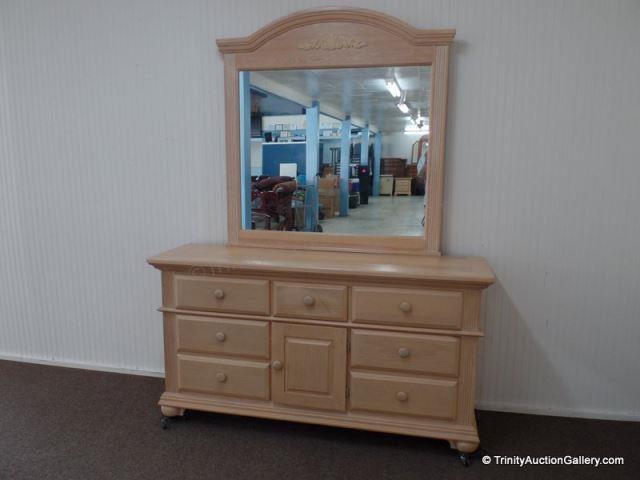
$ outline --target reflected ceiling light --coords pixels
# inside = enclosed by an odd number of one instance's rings
[[[413,116],[412,115],[411,120],[415,126],[419,127],[417,128],[422,128],[425,124],[424,120],[421,117],[417,116]]]
[[[423,125],[420,127],[413,125],[407,125],[404,130],[405,135],[406,134],[429,134],[429,126],[427,125]]]
[[[386,82],[386,87],[390,93],[394,98],[400,97],[401,95],[401,91],[395,79],[387,79]]]
[[[405,102],[402,101],[397,104],[398,109],[403,113],[406,114],[410,111],[408,110],[410,110],[408,106]]]

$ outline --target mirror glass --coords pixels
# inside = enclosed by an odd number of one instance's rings
[[[424,236],[426,172],[429,135],[429,101],[431,70],[429,66],[254,71],[240,71],[240,145],[242,212],[243,229],[316,232],[332,234],[403,236]]]

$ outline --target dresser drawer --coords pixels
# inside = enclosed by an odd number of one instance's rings
[[[351,366],[353,367],[395,370],[425,374],[437,374],[454,376],[458,375],[459,349],[459,339],[449,336],[406,334],[390,332],[382,332],[356,329],[351,332]]]
[[[187,316],[178,315],[177,320],[177,347],[179,352],[196,352],[253,357],[269,359],[269,322]]]
[[[352,316],[354,322],[394,324],[421,327],[431,327],[457,329],[461,328],[463,299],[462,292],[432,290],[384,288],[372,287],[353,287],[352,294]]]
[[[205,358],[180,355],[178,361],[179,390],[193,392],[261,399],[269,399],[269,363],[238,360]]]
[[[457,381],[424,378],[374,374],[359,372],[351,372],[350,399],[351,409],[424,416],[450,420],[456,419],[457,388]]]
[[[304,284],[280,282],[274,282],[273,287],[274,316],[293,317],[343,321],[347,320],[347,287],[338,285]]]
[[[234,279],[228,278],[189,276],[185,275],[175,275],[176,307],[178,308],[264,315],[269,315],[269,285],[267,280]]]

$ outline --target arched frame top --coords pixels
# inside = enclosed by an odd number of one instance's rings
[[[225,76],[225,93],[228,225],[228,244],[277,248],[285,248],[441,255],[440,246],[442,220],[443,174],[449,51],[456,32],[452,29],[422,30],[385,14],[363,9],[324,8],[299,12],[275,21],[246,37],[216,40],[218,47],[224,58]],[[241,219],[239,104],[239,72],[246,70],[260,70],[391,66],[431,65],[429,161],[427,165],[427,201],[424,237],[390,236],[339,235],[293,232],[242,230]]]
[[[251,35],[244,37],[217,40],[218,49],[223,53],[245,53],[253,51],[272,39],[292,29],[323,23],[339,23],[344,22],[368,25],[394,34],[413,45],[451,45],[456,33],[454,29],[435,29],[429,30],[417,29],[406,23],[390,16],[366,9],[342,9],[327,7],[328,8],[302,11],[283,17],[265,26]]]

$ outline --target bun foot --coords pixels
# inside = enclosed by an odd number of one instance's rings
[[[459,441],[450,441],[451,446],[457,450],[462,453],[466,453],[468,454],[473,453],[479,448],[479,443],[475,442]]]
[[[471,463],[471,454],[477,451],[480,443],[472,442],[451,440],[449,443],[452,449],[457,450],[457,457],[461,464],[465,467],[469,467]]]
[[[184,409],[182,408],[173,407],[169,406],[164,406],[164,405],[160,407],[162,415],[166,417],[171,417],[180,416],[184,415]]]
[[[173,407],[169,406],[164,406],[160,406],[162,415],[160,425],[163,430],[169,428],[170,418],[178,416],[183,416],[185,410],[182,408]]]

